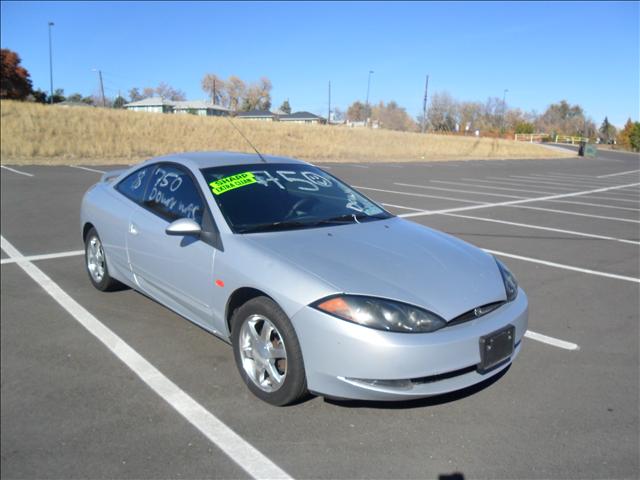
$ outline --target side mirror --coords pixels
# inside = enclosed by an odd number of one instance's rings
[[[191,235],[198,236],[201,234],[201,229],[200,225],[193,220],[189,218],[183,218],[170,223],[167,227],[165,231],[166,235],[181,236]]]

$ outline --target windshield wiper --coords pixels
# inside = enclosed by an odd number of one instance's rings
[[[390,218],[386,215],[382,214],[373,215],[369,215],[362,213],[351,213],[325,219],[315,222],[318,224],[331,224],[354,223],[359,223],[363,220],[376,219],[376,220]]]
[[[274,231],[291,229],[298,228],[304,228],[314,226],[316,222],[288,221],[278,221],[274,222],[249,226],[244,228],[237,229],[237,233],[254,233]]]

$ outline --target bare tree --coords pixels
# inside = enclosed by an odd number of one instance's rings
[[[202,90],[208,94],[213,104],[223,105],[228,104],[225,82],[215,74],[209,73],[203,77],[201,84]]]
[[[226,87],[228,99],[228,107],[232,110],[239,110],[240,103],[245,96],[246,90],[246,85],[239,77],[235,76],[230,76],[226,83]]]
[[[183,91],[174,88],[162,81],[155,89],[155,93],[162,98],[167,100],[178,101],[184,101],[186,98],[185,94]]]
[[[431,102],[427,114],[427,118],[432,129],[436,131],[453,131],[458,121],[458,104],[448,92],[437,92],[431,96]]]

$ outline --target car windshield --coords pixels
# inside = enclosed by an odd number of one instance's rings
[[[251,233],[319,227],[324,226],[367,222],[388,218],[392,215],[376,204],[326,172],[310,165],[285,163],[279,164],[275,163],[225,166],[203,169],[202,172],[212,194],[231,229],[236,233]]]

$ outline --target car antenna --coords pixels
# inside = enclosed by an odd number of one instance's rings
[[[253,149],[257,154],[263,163],[268,163],[262,155],[258,150],[236,125],[231,120],[230,116],[226,115],[223,116],[229,121],[229,122],[232,126],[242,137]]]

